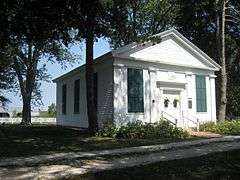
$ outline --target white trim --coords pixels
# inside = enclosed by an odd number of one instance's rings
[[[167,37],[167,36],[172,35],[178,39],[197,54],[200,56],[202,56],[205,60],[209,61],[212,65],[216,67],[217,71],[218,70],[222,67],[220,65],[216,63],[216,62],[200,49],[190,41],[186,38],[180,33],[175,29],[170,29],[170,30],[154,35],[156,36]]]
[[[159,83],[167,85],[171,84],[178,85],[186,85],[187,83],[188,82],[183,82],[169,81],[158,81],[157,79],[156,83]]]
[[[119,56],[114,56],[115,58],[119,58],[129,60],[136,60],[140,61],[145,62],[153,63],[161,65],[161,64],[175,66],[188,68],[199,69],[206,70],[215,71],[219,69],[213,68],[206,68],[193,66],[189,65],[185,65],[174,63],[170,63],[160,62],[156,60],[149,60],[142,58],[128,57],[129,58],[124,57],[124,58],[118,55]]]
[[[206,70],[217,71],[222,67],[219,65],[211,58],[205,53],[187,39],[176,30],[175,29],[171,29],[155,35],[152,36],[160,36],[161,38],[165,38],[169,36],[172,36],[178,40],[199,57],[206,62],[214,67],[215,68],[199,68],[192,66],[188,66],[171,63],[160,63],[156,61],[148,61],[150,60],[132,58],[132,59],[145,61],[155,63],[162,64],[171,65],[190,68]],[[149,44],[152,42],[146,42],[141,44],[137,44],[136,42],[130,44],[104,54],[98,58],[94,59],[94,64],[98,64],[109,58],[115,57],[119,57],[119,54],[130,51],[134,50],[140,47],[144,47],[141,45],[144,44],[147,48],[147,44]],[[72,75],[79,71],[83,71],[85,66],[85,64],[74,69],[69,72],[62,75],[52,80],[55,82],[59,81],[64,78]],[[117,66],[114,62],[112,66]]]
[[[217,71],[222,67],[218,64],[211,58],[205,53],[192,43],[175,29],[171,29],[155,35],[152,36],[159,36],[163,39],[164,39],[171,36],[174,38],[187,48],[191,51],[201,59],[211,66],[215,67],[213,68],[209,68],[209,70]],[[151,42],[144,42],[146,43],[139,44],[133,43],[123,47],[114,51],[113,56],[114,57],[120,57],[121,55],[120,54],[135,50],[135,52],[138,48],[142,47],[140,48],[144,47],[140,45],[145,44],[146,48],[150,46],[146,46],[151,44]],[[128,59],[144,60],[146,59],[136,58],[130,58]],[[179,64],[175,64],[165,63],[167,64],[180,66]],[[198,69],[202,69],[204,68],[200,68]],[[150,60],[145,60],[148,61]],[[153,60],[152,62],[154,62]],[[189,67],[191,67],[190,65]],[[208,69],[207,67],[206,69]]]
[[[214,75],[209,75],[209,78],[216,78],[218,76]]]
[[[184,90],[184,88],[175,88],[163,87],[162,87],[157,88],[161,90],[165,90],[169,91],[167,90],[172,91],[176,91],[180,92]]]

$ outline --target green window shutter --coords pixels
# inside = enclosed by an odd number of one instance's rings
[[[196,98],[197,112],[207,112],[207,107],[206,90],[206,77],[202,75],[196,75]]]
[[[94,97],[95,95],[94,103],[96,111],[97,113],[98,109],[98,74],[96,71],[94,74]]]
[[[128,112],[131,113],[140,113],[144,112],[144,104],[143,85],[143,70],[141,69],[136,69],[128,68],[127,72],[128,80],[127,78],[128,90]]]
[[[67,103],[66,105],[67,99],[67,86],[65,83],[62,87],[62,114],[66,114],[66,109]]]
[[[74,113],[77,113],[75,114],[79,113],[79,109],[80,107],[79,103],[80,99],[80,80],[78,79],[79,80],[75,80],[74,83]]]

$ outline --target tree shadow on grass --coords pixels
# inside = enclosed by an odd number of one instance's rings
[[[166,139],[140,139],[136,140],[126,139],[121,139],[119,140],[111,138],[106,138],[91,136],[84,131],[75,129],[62,127],[51,125],[35,125],[31,126],[7,125],[1,125],[0,128],[2,134],[0,136],[0,157],[11,157],[30,156],[42,154],[51,154],[61,152],[74,152],[87,151],[109,149],[136,146],[147,145],[160,144],[180,140]]]
[[[206,179],[218,179],[222,180],[233,179],[240,179],[240,150],[233,150],[233,151],[217,153],[211,154],[209,155],[192,158],[176,160],[173,160],[165,162],[161,162],[148,165],[121,169],[112,170],[86,174],[81,176],[81,179],[88,180],[116,180],[120,179],[129,180],[146,180],[150,179],[153,180],[157,180],[164,179],[162,180],[172,179],[174,180],[197,179],[201,180]],[[69,179],[79,179],[79,176],[76,176]]]
[[[79,131],[61,127],[53,126],[31,126],[29,127],[13,125],[9,126],[4,125],[0,127],[2,134],[0,138],[0,157],[8,157],[27,156],[39,154],[48,154],[54,152],[63,151],[70,151],[75,149],[80,150],[88,143],[81,140],[89,136],[86,132]]]

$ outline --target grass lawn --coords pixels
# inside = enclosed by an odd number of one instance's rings
[[[30,127],[26,127],[15,125],[2,125],[0,128],[0,157],[11,157],[30,156],[40,154],[50,154],[60,152],[70,152],[85,151],[94,150],[109,149],[142,145],[148,145],[166,143],[176,141],[181,141],[183,140],[171,139],[155,139],[123,140],[119,140],[108,138],[92,137],[83,132],[80,131],[62,127],[41,125],[34,125]]]
[[[235,150],[233,151],[217,153],[199,157],[180,160],[175,160],[153,164],[150,165],[116,170],[105,171],[93,174],[89,174],[79,177],[79,176],[70,178],[73,179],[96,180],[116,180],[120,179],[129,180],[157,180],[164,179],[162,180],[173,179],[178,179],[182,180],[191,179],[219,179],[223,180],[232,179],[240,179],[240,150]]]

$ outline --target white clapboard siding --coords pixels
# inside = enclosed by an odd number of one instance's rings
[[[88,126],[87,108],[86,91],[85,73],[84,69],[77,71],[74,75],[68,77],[57,83],[57,124],[67,126],[82,127],[87,128]],[[107,60],[105,64],[94,64],[94,68],[98,75],[98,103],[97,107],[98,111],[98,122],[100,126],[106,121],[112,120],[113,112],[113,78],[112,59],[109,59],[109,63]],[[74,81],[80,78],[80,112],[76,114],[74,112]],[[62,114],[62,87],[63,83],[67,85],[67,104],[66,115]]]

